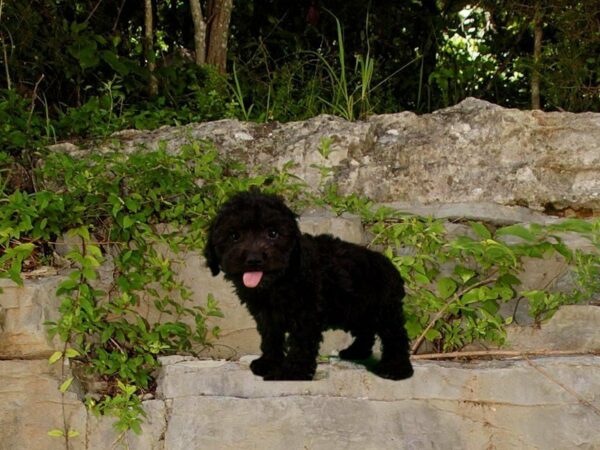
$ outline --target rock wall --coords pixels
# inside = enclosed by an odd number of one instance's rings
[[[455,106],[420,116],[409,112],[373,116],[363,122],[348,122],[340,118],[323,115],[301,122],[257,124],[228,120],[193,124],[182,127],[166,127],[150,132],[129,130],[115,134],[108,145],[116,146],[126,151],[141,147],[154,149],[162,142],[173,152],[190,139],[213,141],[221,153],[256,166],[261,165],[282,167],[290,160],[298,165],[292,170],[313,188],[319,185],[320,172],[316,165],[334,169],[333,179],[341,186],[342,192],[365,194],[378,202],[405,202],[409,204],[486,203],[510,206],[527,206],[537,211],[561,211],[569,209],[586,214],[600,211],[600,114],[528,111],[508,109],[480,100],[469,98]],[[327,159],[319,150],[325,142],[330,142]],[[74,152],[80,149],[69,144],[57,146]]]
[[[600,448],[600,387],[598,383],[600,356],[580,356],[521,361],[466,363],[416,362],[416,376],[409,381],[391,382],[377,378],[359,367],[343,363],[320,364],[317,382],[264,382],[249,372],[247,357],[238,362],[188,360],[180,357],[164,359],[156,397],[143,402],[147,416],[142,435],[125,434],[119,442],[109,420],[96,418],[85,410],[76,382],[65,396],[65,410],[72,428],[81,433],[69,442],[72,449],[109,449],[124,443],[133,449],[307,449],[550,448],[555,449]],[[456,219],[476,219],[498,224],[557,221],[551,214],[589,216],[600,212],[600,114],[550,113],[510,110],[469,98],[457,106],[422,116],[406,113],[370,117],[369,121],[352,123],[330,116],[320,116],[307,121],[283,124],[254,124],[228,120],[146,132],[127,131],[116,134],[110,142],[128,152],[138,147],[155,148],[163,141],[172,152],[191,139],[209,139],[223,153],[256,167],[299,163],[292,169],[314,189],[319,187],[320,171],[315,165],[333,168],[332,179],[347,193],[357,192],[413,213]],[[63,440],[46,435],[48,430],[63,427],[59,369],[48,365],[46,358],[62,344],[48,339],[42,323],[57,317],[58,300],[53,294],[63,274],[28,280],[22,289],[3,279],[0,285],[0,405],[0,450],[65,449]],[[195,302],[201,305],[209,292],[218,298],[227,318],[218,322],[224,333],[210,354],[216,357],[236,358],[258,352],[258,338],[253,321],[221,277],[212,278],[198,253],[181,254],[179,276],[192,288]],[[515,327],[509,331],[509,346],[518,350],[557,349],[600,353],[600,307],[591,305],[564,307],[543,328]],[[302,230],[312,233],[331,232],[355,243],[366,239],[359,219],[351,216],[337,217],[325,211],[305,211],[300,220]],[[549,260],[526,262],[522,280],[532,289],[549,279],[566,280],[563,264]],[[325,354],[348,345],[349,338],[343,333],[329,334],[320,351]],[[87,150],[63,143],[55,148],[76,152]],[[464,232],[460,224],[448,223],[453,232]],[[575,247],[586,244],[571,238],[569,244]],[[330,145],[327,158],[323,157],[322,145]]]
[[[525,449],[595,449],[600,447],[600,377],[600,357],[582,356],[510,361],[459,363],[416,361],[414,378],[399,382],[381,379],[350,363],[335,362],[319,365],[316,380],[309,382],[264,382],[249,371],[247,359],[239,363],[223,361],[202,361],[180,357],[164,357],[156,397],[143,402],[146,415],[141,436],[130,432],[120,435],[112,429],[110,420],[90,415],[74,393],[68,393],[65,406],[69,426],[81,434],[70,439],[69,450],[106,450],[114,448],[137,450],[281,450],[316,450],[493,449],[502,450]],[[60,450],[66,448],[64,440],[46,435],[49,428],[62,428],[62,414],[57,380],[45,361],[0,361],[0,399],[0,450]]]

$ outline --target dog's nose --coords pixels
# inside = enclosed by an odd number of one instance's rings
[[[262,267],[264,263],[264,259],[262,254],[257,252],[252,252],[247,254],[245,261],[246,266],[250,268],[257,268]]]

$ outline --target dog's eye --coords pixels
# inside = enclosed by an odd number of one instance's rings
[[[229,236],[231,241],[237,241],[241,238],[240,237],[239,233],[235,232],[231,232]]]
[[[279,235],[278,231],[274,229],[269,229],[267,233],[268,238],[272,239],[276,239]]]

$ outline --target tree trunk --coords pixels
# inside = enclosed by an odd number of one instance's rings
[[[531,105],[532,109],[541,109],[540,98],[540,66],[542,49],[543,21],[543,14],[541,4],[539,0],[535,3],[534,24],[533,22],[534,30],[533,66],[531,80]]]
[[[233,7],[233,0],[210,0],[208,10],[209,17],[208,24],[208,45],[206,63],[216,66],[220,73],[225,73],[230,19]]]
[[[153,17],[152,0],[144,0],[144,47],[148,70],[149,70],[150,74],[148,89],[150,97],[156,96],[158,92],[158,85],[157,80],[154,74],[155,68],[155,58],[153,44]]]
[[[204,65],[206,58],[206,23],[202,14],[200,0],[190,0],[190,7],[192,19],[194,26],[195,63],[198,65]]]

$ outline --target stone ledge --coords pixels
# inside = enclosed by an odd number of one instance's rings
[[[72,449],[101,450],[119,447],[119,441],[132,450],[227,450],[259,450],[416,449],[497,449],[532,448],[547,449],[600,448],[600,417],[593,408],[600,408],[600,356],[557,357],[532,359],[534,366],[523,360],[490,361],[469,363],[416,361],[414,378],[397,382],[380,379],[359,366],[344,362],[319,365],[319,380],[306,382],[266,382],[250,373],[247,362],[207,361],[175,356],[163,358],[157,398],[143,402],[147,417],[139,436],[129,432],[120,437],[111,426],[113,418],[98,418],[87,412],[74,393],[66,393],[70,427],[82,433],[70,443]],[[64,441],[47,436],[48,429],[59,428],[62,415],[56,367],[49,367],[46,361],[0,361],[0,397],[0,450],[58,450],[64,448]],[[570,389],[593,406],[585,405],[558,383]]]
[[[467,401],[521,405],[541,405],[574,402],[574,398],[560,387],[541,376],[529,362],[521,360],[500,360],[467,363],[432,361],[414,361],[415,374],[410,380],[392,381],[375,376],[361,366],[345,361],[319,364],[314,381],[293,382],[287,381],[265,382],[250,371],[246,363],[208,360],[184,360],[163,366],[159,378],[158,398],[168,399],[193,396],[217,396],[243,398],[263,398],[297,396],[309,397],[326,396],[379,401],[426,400]],[[552,376],[558,379],[583,379],[591,372],[600,373],[600,356],[579,356],[575,357],[552,357],[533,359],[531,363],[541,367]],[[593,397],[600,393],[600,379],[590,379],[585,388]]]
[[[596,448],[600,445],[600,416],[525,361],[495,361],[466,364],[443,362],[416,362],[414,378],[398,382],[381,379],[351,364],[342,363],[319,365],[320,380],[309,382],[263,382],[240,363],[188,360],[164,366],[159,383],[160,393],[169,405],[168,425],[165,435],[165,449],[201,448],[206,449],[374,449],[478,449],[551,448],[555,449]],[[533,359],[533,363],[555,380],[572,389],[596,407],[600,407],[599,356]]]

